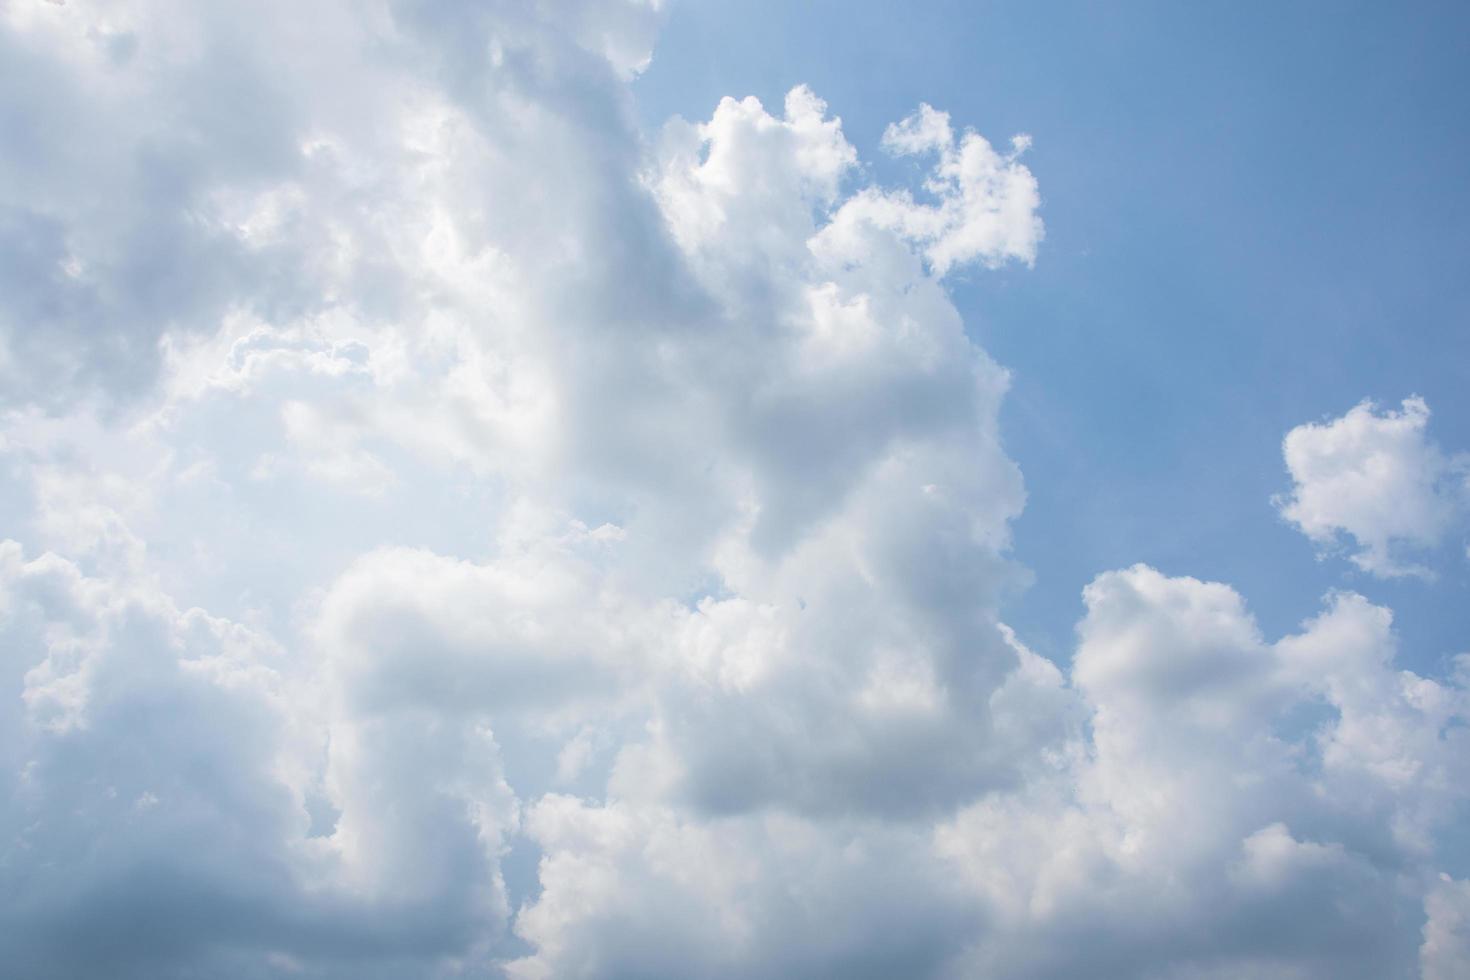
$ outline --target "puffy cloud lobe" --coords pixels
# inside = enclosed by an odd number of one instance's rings
[[[845,976],[939,975],[954,958],[956,938],[978,925],[974,912],[945,884],[944,869],[915,829],[836,819],[818,823],[775,813],[696,822],[669,810],[616,803],[598,807],[562,796],[546,796],[528,816],[528,829],[548,852],[541,865],[542,895],[517,920],[517,931],[539,948],[536,955],[508,964],[511,977],[736,976],[840,975]]]
[[[1437,876],[1465,783],[1464,685],[1396,671],[1390,614],[1346,593],[1290,638],[1267,641],[1234,590],[1137,566],[1095,580],[1069,672],[1032,653],[1001,621],[1005,598],[1026,580],[1007,552],[1025,489],[999,438],[1007,374],[970,340],[941,280],[969,264],[1031,263],[1041,237],[1036,180],[1021,162],[927,106],[886,133],[885,146],[931,167],[918,190],[859,187],[858,155],[816,94],[798,87],[775,114],[753,99],[722,101],[705,122],[673,121],[651,146],[636,131],[626,82],[647,59],[659,5],[402,2],[256,10],[73,2],[5,7],[7,70],[38,81],[51,103],[5,103],[28,140],[8,158],[14,220],[0,237],[26,275],[2,329],[11,403],[0,424],[0,508],[19,543],[0,547],[5,802],[0,867],[29,886],[0,896],[0,952],[38,976],[108,971],[139,976],[1074,976],[1378,976],[1455,968],[1460,892]],[[70,127],[87,127],[95,152],[77,155]]]
[[[1456,880],[1442,874],[1441,881],[1431,891],[1426,900],[1427,921],[1424,928],[1424,941],[1420,951],[1423,980],[1444,980],[1463,975],[1470,967],[1470,882]]]
[[[1444,839],[1465,799],[1463,725],[1468,706],[1465,689],[1394,670],[1387,612],[1354,595],[1330,596],[1327,609],[1296,634],[1268,645],[1232,589],[1139,567],[1103,575],[1090,586],[1072,678],[1089,711],[1092,733],[1055,778],[981,800],[938,829],[935,841],[1005,927],[978,936],[970,958],[974,973],[1063,977],[1085,972],[1147,976],[1388,976],[1409,973],[1419,939],[1393,923],[1421,920],[1411,880],[1438,859],[1432,842]],[[1307,708],[1324,712],[1316,726],[1299,721]],[[1369,752],[1356,741],[1371,731],[1376,743]]]
[[[1037,180],[1018,159],[1031,144],[1030,136],[1018,135],[1011,140],[1011,152],[1002,156],[980,134],[967,130],[956,140],[948,115],[923,104],[918,112],[884,131],[883,146],[896,155],[936,156],[936,165],[923,187],[935,200],[934,204],[916,203],[908,192],[890,193],[868,192],[847,203],[837,222],[869,222],[896,229],[919,247],[936,274],[942,276],[953,269],[977,261],[993,268],[1012,260],[1033,263],[1045,230],[1037,212],[1040,202]]]
[[[1399,411],[1378,412],[1372,402],[1362,402],[1340,418],[1321,423],[1308,423],[1292,429],[1283,442],[1283,454],[1294,484],[1291,494],[1276,501],[1283,516],[1321,547],[1336,546],[1342,534],[1350,535],[1359,548],[1350,558],[1362,570],[1381,577],[1431,574],[1426,566],[1407,560],[1415,552],[1434,548],[1464,517],[1467,500],[1466,463],[1462,457],[1448,457],[1428,435],[1429,407],[1421,397],[1405,398]]]
[[[1219,584],[1169,577],[1141,566],[1103,576],[1090,588],[1072,689],[1050,688],[1091,722],[1041,758],[1019,784],[980,792],[952,818],[884,820],[766,808],[707,817],[627,792],[601,804],[552,794],[534,806],[526,826],[544,850],[540,895],[518,916],[516,928],[538,951],[511,965],[512,976],[780,975],[825,969],[907,975],[1067,977],[1084,972],[1167,977],[1400,975],[1452,945],[1456,908],[1431,888],[1423,953],[1413,923],[1424,921],[1414,882],[1437,857],[1422,841],[1440,839],[1464,802],[1466,690],[1394,670],[1386,612],[1353,595],[1331,597],[1323,614],[1274,644],[1263,640],[1238,595]],[[1412,768],[1377,767],[1370,756],[1341,748],[1371,728],[1378,758],[1416,760]],[[1323,710],[1321,725],[1303,727],[1294,716],[1314,706]],[[897,937],[918,929],[923,947],[907,951]]]
[[[174,975],[201,956],[250,976],[301,955],[374,975],[373,960],[413,950],[417,956],[461,952],[466,939],[506,914],[494,865],[501,829],[514,823],[485,743],[455,757],[454,736],[439,719],[398,724],[389,741],[362,753],[365,723],[346,727],[315,710],[310,683],[297,675],[280,648],[247,627],[177,607],[154,591],[90,578],[54,554],[25,561],[17,544],[0,545],[0,628],[4,638],[6,691],[24,711],[6,713],[5,868],[13,887],[0,911],[7,961],[26,976]],[[325,777],[341,816],[334,825],[313,827],[310,810]],[[254,955],[231,967],[227,950],[254,949]],[[437,775],[424,764],[437,758],[449,769]],[[331,751],[324,777],[320,756],[330,736]]]

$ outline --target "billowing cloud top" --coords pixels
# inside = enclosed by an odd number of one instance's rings
[[[829,107],[799,86],[778,113],[747,97],[647,137],[635,126],[628,81],[648,62],[661,14],[658,2],[226,4],[73,1],[0,5],[0,464],[0,698],[0,956],[19,977],[589,977],[1461,977],[1470,963],[1470,886],[1443,871],[1470,784],[1465,661],[1440,680],[1397,670],[1390,612],[1352,593],[1335,594],[1293,636],[1265,638],[1232,588],[1135,566],[1094,580],[1069,672],[1030,651],[1000,617],[1025,575],[1008,550],[1025,491],[998,433],[1008,375],[968,338],[943,283],[956,269],[1033,263],[1044,232],[1023,136],[1003,151],[926,104],[887,130],[882,145],[929,168],[917,188],[872,187]],[[1388,571],[1391,545],[1440,534],[1442,465],[1419,436],[1421,403],[1399,415],[1353,414],[1287,437],[1296,493],[1284,512],[1315,539],[1354,534],[1365,569]],[[1360,459],[1360,446],[1404,463],[1417,514],[1386,524]]]

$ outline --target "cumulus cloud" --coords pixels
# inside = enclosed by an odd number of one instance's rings
[[[775,111],[748,97],[641,134],[627,83],[647,62],[662,13],[658,3],[337,3],[257,6],[76,1],[3,7],[0,108],[9,120],[0,243],[12,289],[0,317],[0,506],[8,539],[0,547],[0,869],[0,956],[27,976],[593,977],[1333,976],[1451,975],[1463,957],[1464,894],[1446,858],[1466,799],[1466,671],[1436,679],[1398,670],[1391,614],[1356,594],[1335,594],[1291,637],[1265,638],[1234,589],[1140,566],[1101,574],[1087,589],[1075,660],[1064,668],[1031,651],[1002,618],[1025,578],[1009,547],[1026,492],[999,430],[1009,375],[969,338],[944,283],[963,268],[1034,262],[1043,232],[1022,136],[1004,153],[927,105],[886,132],[884,148],[918,161],[918,187],[865,187],[858,154],[821,98],[798,86]],[[1407,423],[1405,460],[1429,458],[1407,405],[1403,416],[1353,415],[1355,427]],[[1353,514],[1322,517],[1372,547]]]
[[[1124,976],[1387,976],[1408,971],[1417,937],[1400,933],[1390,922],[1421,915],[1402,886],[1421,869],[1463,804],[1465,688],[1394,670],[1388,612],[1354,595],[1329,596],[1326,610],[1295,634],[1268,644],[1233,589],[1138,567],[1104,574],[1089,586],[1072,680],[1089,713],[1091,737],[1080,743],[1056,778],[981,800],[938,829],[936,843],[1005,927],[978,936],[969,954],[974,974],[1067,977],[1093,972]],[[1315,727],[1299,721],[1305,708],[1322,712]],[[1359,739],[1377,739],[1372,753],[1363,753]]]
[[[1410,560],[1414,554],[1438,546],[1464,517],[1468,499],[1467,458],[1447,455],[1428,434],[1429,407],[1421,397],[1410,397],[1403,400],[1400,410],[1379,412],[1374,404],[1364,400],[1339,419],[1297,426],[1286,435],[1282,452],[1294,485],[1290,494],[1276,501],[1282,515],[1322,548],[1336,547],[1345,534],[1358,546],[1350,559],[1362,570],[1381,577],[1430,574],[1428,567]]]
[[[1424,980],[1444,980],[1463,975],[1470,970],[1470,882],[1452,879],[1449,875],[1441,875],[1441,882],[1434,887],[1426,901],[1428,917],[1424,930],[1424,942],[1420,952]]]
[[[924,104],[917,113],[887,128],[882,139],[886,149],[898,155],[936,155],[936,168],[923,187],[939,201],[935,206],[914,206],[905,195],[894,199],[903,206],[895,216],[908,235],[923,245],[926,256],[940,276],[951,268],[978,260],[993,268],[1013,259],[1033,264],[1044,227],[1036,212],[1040,202],[1037,181],[1018,159],[1031,145],[1031,138],[1023,134],[1011,138],[1009,154],[1000,155],[984,137],[970,129],[956,139],[948,115]]]

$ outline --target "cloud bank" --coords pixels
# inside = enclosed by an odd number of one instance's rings
[[[7,121],[0,187],[0,507],[8,539],[0,547],[0,870],[0,955],[23,977],[1073,977],[1452,977],[1469,969],[1467,883],[1444,870],[1467,803],[1467,661],[1437,680],[1397,669],[1391,613],[1356,594],[1334,594],[1290,637],[1264,638],[1234,589],[1140,566],[1101,574],[1087,589],[1075,660],[1064,672],[1003,624],[1003,602],[1026,584],[1008,533],[1026,497],[997,425],[1009,378],[967,335],[944,282],[956,270],[1034,262],[1044,232],[1023,136],[1003,152],[927,105],[888,129],[882,145],[930,168],[916,188],[871,186],[837,116],[803,87],[777,113],[748,97],[645,137],[635,124],[629,82],[651,56],[659,3],[353,3],[233,5],[72,1],[0,6],[0,117]],[[1287,437],[1297,494],[1286,513],[1313,537],[1348,530],[1373,564],[1435,522],[1374,524],[1374,489],[1315,503],[1344,432],[1368,429],[1416,474],[1432,456],[1411,403],[1401,415],[1358,414]]]

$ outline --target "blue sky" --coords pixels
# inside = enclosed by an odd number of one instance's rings
[[[0,4],[0,963],[21,978],[404,980],[780,980],[788,977],[1211,980],[1460,980],[1470,973],[1470,279],[1466,10],[1433,4],[870,4],[616,0],[19,0]]]
[[[793,84],[808,83],[828,101],[879,180],[902,177],[875,148],[886,124],[926,100],[996,140],[1023,131],[1036,140],[1026,158],[1041,182],[1048,238],[1034,268],[964,276],[953,289],[969,330],[1014,376],[1002,421],[1008,448],[1027,478],[1028,506],[1016,525],[1016,552],[1038,578],[1009,615],[1030,641],[1056,659],[1069,656],[1082,586],[1101,570],[1144,560],[1166,570],[1236,583],[1270,635],[1288,631],[1332,588],[1361,588],[1395,608],[1409,661],[1426,670],[1461,651],[1470,628],[1470,568],[1448,547],[1436,583],[1374,581],[1340,560],[1318,562],[1299,534],[1278,519],[1269,499],[1288,488],[1278,441],[1294,424],[1343,412],[1365,397],[1390,406],[1416,392],[1434,409],[1433,431],[1448,448],[1470,446],[1470,188],[1467,179],[1470,13],[1462,4],[937,3],[908,6],[817,2],[722,4],[694,0],[672,7],[664,47],[635,86],[643,119],[652,128],[674,113],[697,118],[724,94],[752,94],[772,104]]]

